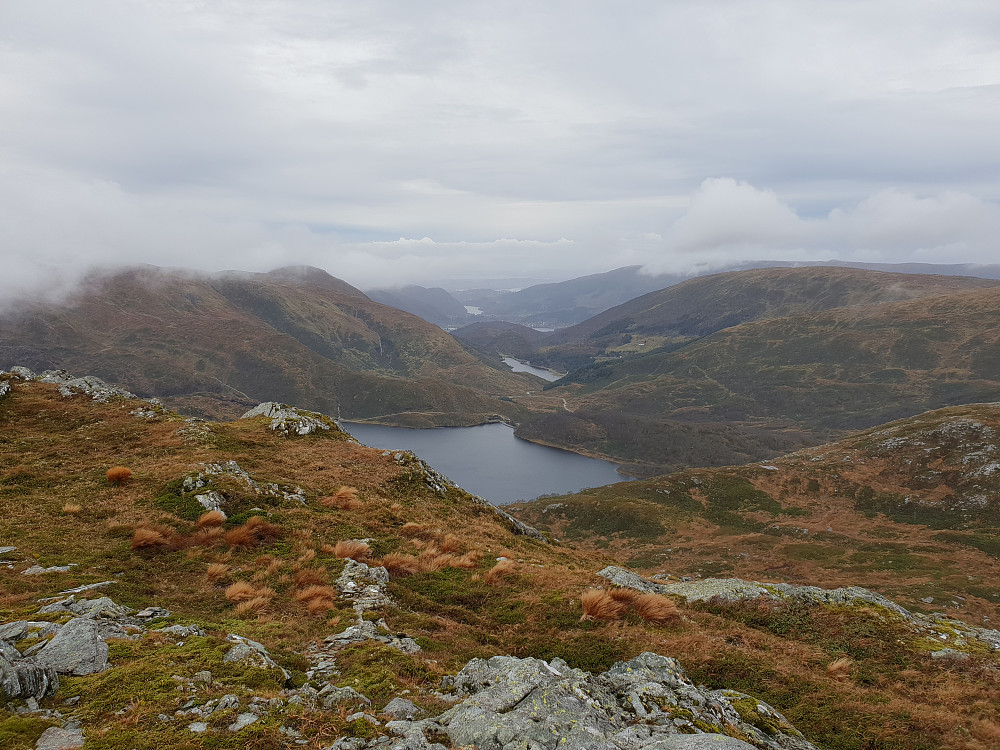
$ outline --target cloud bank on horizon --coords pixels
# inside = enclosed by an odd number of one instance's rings
[[[674,273],[758,259],[994,263],[1000,227],[1000,151],[994,147],[1000,112],[1000,6],[978,2],[736,0],[612,3],[439,2],[280,0],[249,4],[232,0],[6,0],[0,14],[0,295],[56,287],[93,265],[148,263],[191,268],[264,270],[289,263],[316,265],[360,287],[461,278],[522,276],[557,280],[631,264]]]

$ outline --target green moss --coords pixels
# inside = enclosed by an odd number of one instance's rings
[[[740,716],[743,721],[757,728],[766,734],[772,736],[777,735],[781,728],[780,722],[772,717],[762,715],[757,701],[751,697],[735,694],[727,696],[729,702]]]
[[[37,740],[48,727],[55,726],[56,722],[34,717],[10,715],[0,719],[0,746],[6,750],[30,750],[35,747]]]
[[[154,501],[156,506],[167,512],[189,521],[196,521],[205,510],[203,506],[195,500],[193,494],[184,494],[183,489],[183,479],[178,479],[167,483],[162,487]]]
[[[382,705],[398,694],[404,684],[420,683],[428,680],[430,672],[423,662],[410,655],[401,653],[382,644],[364,643],[348,647],[341,652],[337,660],[342,674],[338,685],[351,687],[372,700],[375,705]]]

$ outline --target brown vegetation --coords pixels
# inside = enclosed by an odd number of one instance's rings
[[[358,540],[338,541],[334,549],[334,555],[339,558],[349,558],[358,561],[366,559],[371,555],[371,549],[367,543]]]
[[[309,585],[297,590],[292,597],[296,600],[304,603],[311,614],[315,614],[327,611],[335,607],[336,593],[335,589],[327,585]]]
[[[516,573],[517,567],[516,563],[512,560],[508,559],[497,560],[497,563],[482,577],[486,583],[491,585],[511,577]]]
[[[228,586],[225,592],[226,599],[236,602],[243,601],[253,598],[256,594],[256,589],[252,584],[246,581],[238,581]]]
[[[211,510],[202,514],[197,521],[198,528],[215,527],[220,527],[225,523],[226,519],[225,514],[218,510]]]
[[[65,503],[62,509],[64,514],[71,515],[75,515],[79,514],[82,510],[82,506],[77,503]]]
[[[224,532],[222,528],[218,526],[212,526],[199,529],[190,537],[190,543],[194,546],[200,546],[205,547],[213,545],[218,542],[223,538]]]
[[[631,603],[635,611],[643,620],[657,624],[665,624],[678,621],[681,617],[676,604],[672,599],[652,593],[638,595]]]
[[[214,582],[222,578],[227,575],[229,568],[225,563],[216,562],[209,565],[206,571],[205,576],[208,581]]]
[[[131,546],[132,550],[159,552],[172,551],[180,548],[182,541],[179,535],[170,528],[161,526],[144,526],[134,530]]]
[[[344,510],[354,510],[363,506],[357,495],[357,489],[349,486],[341,486],[335,494],[327,497],[321,498],[320,503],[324,506]]]
[[[328,581],[328,574],[326,570],[322,568],[303,568],[294,574],[293,579],[297,587],[303,587],[311,585],[325,585]]]
[[[583,610],[582,620],[610,620],[617,619],[622,609],[622,605],[611,596],[608,591],[601,589],[591,589],[584,592],[581,596],[581,602]]]
[[[849,679],[853,661],[849,658],[845,657],[841,657],[830,663],[826,668],[826,674],[832,679],[840,681]]]
[[[280,538],[282,533],[280,527],[271,523],[261,516],[253,516],[244,524],[229,530],[225,535],[225,541],[228,546],[235,547],[250,547],[262,543],[270,543]]]
[[[133,474],[130,468],[123,466],[116,466],[107,470],[106,475],[107,481],[113,485],[118,486],[126,483],[131,480]]]

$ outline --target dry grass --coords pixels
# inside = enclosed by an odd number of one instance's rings
[[[217,543],[223,538],[224,530],[218,526],[210,526],[198,530],[190,537],[190,543],[195,546],[211,546]]]
[[[218,510],[210,510],[200,516],[197,522],[198,528],[220,527],[225,523],[226,519],[225,514]]]
[[[62,509],[63,513],[67,515],[78,515],[82,510],[82,506],[77,503],[66,503]]]
[[[228,586],[225,592],[225,596],[227,600],[235,602],[244,601],[248,600],[256,596],[256,589],[252,584],[246,581],[238,581]]]
[[[325,507],[329,507],[344,510],[353,510],[362,507],[362,503],[357,496],[357,489],[349,486],[341,486],[335,494],[320,499],[320,503]]]
[[[403,577],[416,574],[421,571],[421,566],[419,561],[416,557],[400,553],[395,552],[384,555],[379,564],[387,570],[392,577]]]
[[[349,558],[358,561],[364,560],[369,558],[371,554],[371,550],[368,544],[364,542],[356,540],[350,540],[346,541],[339,541],[335,546],[333,555],[339,558]]]
[[[134,550],[158,552],[172,551],[180,548],[182,541],[178,534],[171,529],[164,527],[145,526],[135,529],[130,547]]]
[[[611,596],[608,591],[600,589],[591,589],[584,592],[581,596],[581,602],[583,610],[582,620],[613,620],[618,618],[623,606]]]
[[[508,559],[498,560],[498,562],[484,575],[483,579],[486,583],[491,585],[502,581],[515,575],[517,570],[517,564],[512,560]]]
[[[335,550],[335,546],[328,543],[324,543],[320,549],[321,553],[326,554],[334,554]]]
[[[280,527],[271,523],[261,516],[253,516],[244,524],[234,528],[225,533],[225,543],[231,547],[250,547],[262,543],[270,543],[280,538],[282,533]]]
[[[258,596],[238,603],[234,610],[235,616],[240,616],[248,614],[258,614],[265,610],[270,603],[270,599],[262,596]]]
[[[331,609],[335,608],[335,602],[337,595],[336,590],[327,585],[309,585],[294,591],[293,598],[297,601],[304,603],[310,614],[316,614],[323,613]]]
[[[665,624],[678,621],[681,617],[676,604],[672,599],[652,593],[638,595],[632,602],[632,606],[639,617],[648,622],[656,624]]]
[[[224,563],[220,563],[216,562],[209,565],[205,574],[205,578],[209,581],[214,583],[228,574],[229,570],[229,566]]]
[[[106,475],[107,481],[113,485],[118,486],[126,483],[132,479],[133,473],[130,468],[123,466],[116,466],[107,470]]]
[[[449,533],[444,535],[439,545],[440,551],[447,553],[458,553],[462,551],[464,547],[462,540],[458,537]]]
[[[611,588],[608,593],[615,601],[625,606],[631,606],[640,597],[640,593],[634,590],[626,588]]]
[[[302,553],[298,559],[298,563],[302,564],[306,564],[312,561],[317,555],[316,549],[310,548]]]
[[[841,657],[830,663],[826,668],[826,672],[827,676],[834,680],[841,681],[849,679],[853,661],[846,657]]]
[[[297,587],[305,587],[311,585],[326,585],[328,581],[328,575],[326,570],[322,568],[303,568],[294,574],[293,579]]]
[[[435,536],[434,527],[429,524],[423,524],[412,522],[406,522],[400,529],[400,533],[404,536],[415,538],[427,538]]]

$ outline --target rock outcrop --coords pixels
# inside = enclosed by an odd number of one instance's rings
[[[513,750],[518,747],[539,750],[660,750],[671,748],[742,748],[748,745],[773,750],[810,750],[814,748],[776,709],[747,695],[733,691],[704,689],[691,683],[676,660],[648,652],[629,661],[618,663],[600,676],[569,667],[564,661],[498,656],[487,660],[473,659],[453,678],[454,693],[465,700],[432,719],[391,721],[385,726],[402,740],[391,747],[416,750],[440,747],[427,738],[447,737],[454,746],[474,746],[484,750]],[[736,735],[721,744],[682,735]]]
[[[249,419],[262,416],[271,419],[270,429],[288,435],[309,435],[321,430],[329,431],[331,429],[339,430],[333,420],[322,414],[299,409],[279,402],[263,402],[243,414],[240,419]]]
[[[907,623],[915,633],[945,643],[962,646],[971,641],[984,645],[995,651],[1000,651],[1000,631],[973,626],[939,613],[928,615],[913,612],[877,593],[861,587],[844,587],[836,589],[824,589],[813,586],[798,586],[782,583],[763,583],[735,578],[721,579],[714,578],[669,584],[656,583],[645,579],[633,572],[614,566],[608,566],[597,573],[614,585],[647,593],[678,596],[689,602],[723,601],[730,602],[764,599],[776,601],[795,600],[817,605],[867,606],[876,608]]]

